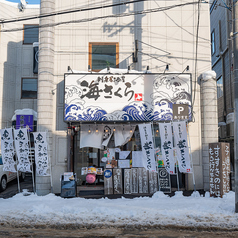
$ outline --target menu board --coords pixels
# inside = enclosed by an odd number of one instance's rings
[[[118,160],[118,167],[121,168],[130,168],[130,160]]]
[[[124,169],[124,194],[131,194],[132,179],[131,174],[132,176],[131,169]]]
[[[158,168],[158,176],[159,190],[165,193],[171,193],[171,186],[170,175],[165,168]]]
[[[137,168],[133,168],[131,169],[132,173],[132,184],[131,193],[138,193],[138,177]]]
[[[114,194],[122,194],[123,192],[122,177],[122,169],[113,169],[113,176]]]
[[[230,188],[230,147],[229,143],[219,142],[221,143],[210,143],[209,146],[209,165],[210,179],[209,178],[210,185],[210,196],[217,197],[223,197],[224,193],[225,193],[229,192]]]
[[[157,177],[157,173],[153,171],[149,171],[149,193],[153,194],[154,193],[157,191],[157,184],[158,186]]]
[[[139,193],[148,193],[148,171],[144,168],[138,168],[138,181]]]

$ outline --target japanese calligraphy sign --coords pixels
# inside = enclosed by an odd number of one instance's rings
[[[210,185],[210,196],[217,197],[221,197],[230,190],[230,147],[229,143],[210,143],[209,146],[209,159]]]
[[[16,129],[20,129],[22,127],[27,127],[27,126],[29,127],[29,131],[33,131],[34,120],[33,119],[33,115],[16,115]]]
[[[173,122],[174,140],[174,145],[176,149],[177,154],[177,158],[180,172],[185,173],[191,173],[192,171],[191,165],[190,164],[189,149],[187,139],[186,123],[185,121],[181,121],[179,122]]]
[[[150,122],[145,124],[140,124],[138,125],[140,134],[142,150],[142,154],[143,158],[146,162],[146,169],[151,171],[155,171],[156,170],[155,166],[155,162],[154,145],[152,135],[152,131]]]
[[[173,145],[172,132],[171,123],[159,123],[159,127],[161,140],[161,144],[162,158],[163,162],[164,160],[164,165],[169,174],[174,174],[175,163],[174,159],[173,150]]]
[[[18,159],[17,170],[23,172],[31,172],[29,157],[29,147],[28,132],[26,128],[22,128],[24,129],[20,129],[14,130],[14,137],[15,147]]]
[[[34,137],[35,151],[35,160],[36,170],[36,174],[42,176],[47,176],[50,174],[46,171],[49,169],[48,152],[48,146],[47,141],[46,132],[37,132],[33,133]]]
[[[3,163],[3,171],[17,172],[16,171],[15,164],[16,164],[13,157],[15,153],[14,151],[13,138],[12,132],[12,128],[7,128],[9,129],[2,129],[0,130],[1,136],[1,148]]]
[[[164,168],[159,168],[158,171],[158,179],[160,191],[163,191],[165,193],[170,193],[171,191],[171,187],[170,176],[166,169]]]
[[[67,74],[65,76],[65,103],[64,120],[68,122],[71,121],[164,121],[173,119],[173,104],[184,104],[188,105],[189,115],[189,119],[191,119],[191,74],[90,74]]]

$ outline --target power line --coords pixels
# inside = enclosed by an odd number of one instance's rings
[[[28,29],[37,28],[41,28],[52,27],[65,24],[74,23],[79,23],[88,22],[101,19],[111,18],[124,17],[134,15],[138,15],[142,14],[151,13],[169,10],[174,8],[181,7],[198,4],[200,2],[187,2],[189,3],[180,4],[164,7],[157,8],[153,9],[149,9],[145,10],[132,12],[128,13],[116,14],[104,16],[89,18],[77,20],[73,20],[62,22],[48,24],[37,26],[38,25],[30,26],[29,25]],[[4,29],[0,30],[0,32],[8,32],[17,31],[21,31],[25,28],[20,27],[22,28]]]
[[[90,11],[94,10],[103,9],[107,8],[120,6],[123,5],[127,5],[131,4],[136,3],[147,1],[148,0],[135,0],[133,1],[126,2],[115,4],[107,5],[95,7],[88,8],[84,8],[76,9],[65,11],[60,11],[52,13],[46,14],[41,14],[36,16],[32,16],[21,18],[14,19],[10,20],[1,20],[0,23],[5,23],[3,24],[17,22],[23,21],[36,19],[48,17],[61,15],[73,13],[78,12]]]
[[[164,61],[159,59],[159,58],[154,56],[150,54],[145,53],[141,51],[137,51],[140,53],[144,55],[146,55],[159,61],[166,64],[166,65],[170,65],[170,63]]]
[[[172,54],[166,51],[151,45],[147,43],[143,42],[139,40],[138,41],[138,42],[142,42],[141,43],[151,47],[152,48],[159,50],[165,53],[167,54],[165,55],[169,55]]]

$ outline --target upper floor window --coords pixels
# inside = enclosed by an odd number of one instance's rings
[[[212,56],[215,52],[215,30],[213,30],[211,34],[211,50]]]
[[[24,33],[23,44],[33,44],[34,42],[38,42],[39,40],[39,30],[38,25],[24,25]]]
[[[21,89],[21,98],[24,99],[36,99],[37,97],[37,80],[38,82],[37,78],[22,78]]]
[[[117,43],[89,43],[89,64],[92,70],[95,71],[99,71],[102,69],[109,67],[114,68],[118,68],[119,66],[119,44]]]

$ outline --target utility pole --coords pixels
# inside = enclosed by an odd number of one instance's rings
[[[237,0],[233,0],[233,17],[232,15],[233,23],[233,31],[232,35],[233,37],[233,51],[232,55],[233,59],[233,70],[234,90],[234,150],[235,156],[234,160],[235,174],[235,212],[238,213],[238,4]]]

